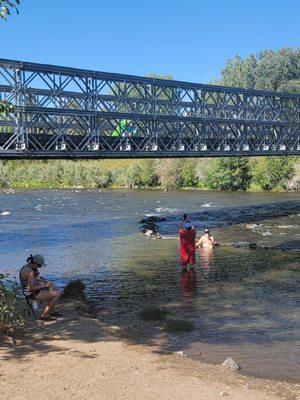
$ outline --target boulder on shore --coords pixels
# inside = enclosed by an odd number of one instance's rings
[[[232,357],[228,357],[222,364],[222,366],[225,366],[233,370],[238,370],[242,368],[240,366]]]

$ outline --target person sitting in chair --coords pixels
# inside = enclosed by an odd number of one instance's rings
[[[20,271],[20,279],[21,285],[23,289],[24,294],[27,298],[38,301],[48,301],[48,303],[40,317],[41,320],[48,320],[51,312],[53,315],[54,308],[58,301],[61,295],[60,291],[56,288],[52,282],[46,280],[41,277],[39,277],[39,273],[38,269],[45,265],[44,257],[38,254],[33,256],[28,257],[27,264],[22,267]]]

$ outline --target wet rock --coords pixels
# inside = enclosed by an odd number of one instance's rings
[[[84,294],[85,288],[85,284],[84,286],[83,282],[78,279],[79,280],[70,281],[65,287],[63,291],[63,296],[66,298],[73,299],[77,299],[81,300],[85,298],[85,292]]]
[[[151,237],[154,233],[154,231],[150,229],[146,229],[144,233],[145,233],[146,236]]]
[[[228,357],[222,364],[222,366],[225,366],[233,370],[238,370],[242,368],[240,366],[232,357]]]
[[[165,217],[155,216],[151,216],[147,218],[140,221],[140,222],[142,225],[141,230],[146,236],[157,239],[160,239],[161,237],[158,231],[158,225],[154,222],[159,222],[164,221],[167,219]]]
[[[145,218],[140,221],[141,224],[147,223],[148,224],[150,222],[162,222],[166,221],[166,218],[162,216],[150,216],[146,218]]]
[[[242,242],[237,242],[232,244],[234,247],[239,248],[245,248],[249,247],[249,242],[244,242],[240,241]]]
[[[259,246],[255,243],[243,242],[242,241],[240,242],[232,243],[231,245],[237,248],[242,248],[257,249],[258,247]]]
[[[249,249],[253,249],[253,250],[258,248],[257,244],[255,243],[249,243],[249,247],[248,245]]]
[[[157,232],[153,231],[155,230],[150,229],[146,229],[142,232],[148,237],[150,237],[156,239],[161,239],[161,235]]]

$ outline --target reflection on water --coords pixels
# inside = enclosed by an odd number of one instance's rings
[[[194,269],[182,270],[179,264],[178,240],[151,240],[138,233],[138,221],[158,208],[167,213],[197,211],[200,207],[218,209],[236,204],[240,207],[255,204],[298,199],[296,194],[229,194],[202,192],[114,191],[91,192],[77,191],[35,191],[19,193],[0,193],[0,214],[5,211],[11,214],[0,215],[1,270],[16,274],[30,252],[39,252],[45,255],[47,267],[43,273],[61,285],[70,279],[81,278],[87,285],[89,294],[97,306],[102,321],[111,320],[124,326],[146,304],[158,304],[167,306],[176,316],[191,319],[196,327],[195,331],[178,337],[170,336],[160,340],[166,350],[184,350],[193,355],[200,352],[202,360],[220,363],[228,356],[234,356],[242,365],[243,371],[264,376],[300,380],[300,315],[299,310],[300,266],[299,253],[274,250],[261,250],[253,251],[220,246],[212,250],[200,248],[197,254],[197,262]],[[231,226],[215,228],[212,233],[219,243],[245,240],[269,245],[300,240],[300,216],[296,214],[268,220]]]
[[[210,247],[200,247],[199,249],[201,266],[205,269],[209,269],[213,266],[214,258],[214,249]]]

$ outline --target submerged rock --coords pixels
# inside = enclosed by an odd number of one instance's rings
[[[162,216],[150,216],[146,218],[145,218],[140,221],[141,225],[142,224],[148,223],[147,224],[150,222],[162,222],[166,221],[166,218]]]
[[[222,364],[222,366],[225,366],[233,370],[238,370],[242,368],[240,366],[232,357],[228,357]]]
[[[255,243],[243,242],[242,241],[240,242],[232,243],[231,245],[237,248],[242,248],[257,249],[258,247],[259,246]]]

